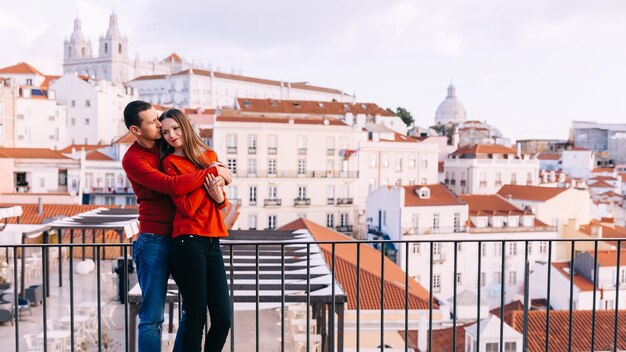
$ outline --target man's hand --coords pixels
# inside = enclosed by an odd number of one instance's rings
[[[224,196],[222,188],[224,185],[224,180],[219,176],[216,177],[211,174],[209,174],[206,178],[204,186],[207,191],[209,195],[215,202],[219,204],[224,202]]]
[[[229,185],[232,181],[232,174],[230,170],[223,163],[219,161],[215,162],[213,162],[210,166],[210,167],[215,166],[218,173],[218,176],[222,177],[222,178],[225,183],[225,185]]]

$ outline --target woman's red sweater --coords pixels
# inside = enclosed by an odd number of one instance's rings
[[[225,200],[219,207],[207,193],[203,186],[187,194],[178,196],[171,196],[177,208],[173,223],[172,238],[186,234],[191,234],[208,237],[223,237],[228,236],[227,228],[224,222],[222,212],[219,210],[227,206],[226,196],[224,194]],[[185,157],[170,154],[163,161],[162,166],[164,173],[171,176],[188,174],[196,172],[198,169],[192,162]],[[213,162],[218,160],[217,155],[214,151],[207,150],[205,154],[209,161]]]

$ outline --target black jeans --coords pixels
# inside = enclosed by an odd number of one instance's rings
[[[204,352],[222,351],[232,323],[232,316],[229,292],[223,258],[218,238],[211,238],[194,235],[184,235],[172,239],[172,250],[173,275],[180,290],[183,300],[183,308],[186,315],[185,328],[182,333],[182,345],[183,351],[200,351],[202,337],[207,318],[207,307],[209,312],[211,321],[210,328],[205,337]]]

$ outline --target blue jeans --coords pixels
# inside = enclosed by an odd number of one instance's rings
[[[133,243],[132,256],[137,268],[137,277],[142,293],[142,301],[139,312],[138,345],[138,352],[152,352],[161,350],[161,326],[164,320],[164,308],[167,290],[167,284],[170,273],[170,257],[171,237],[148,233],[140,233],[137,239]],[[174,347],[175,352],[182,351],[181,343],[176,339]],[[179,325],[179,331],[183,328],[184,316]]]

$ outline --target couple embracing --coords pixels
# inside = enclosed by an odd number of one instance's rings
[[[210,328],[205,337],[204,351],[221,351],[229,332],[232,320],[229,292],[219,238],[229,235],[220,210],[228,204],[223,188],[231,182],[231,173],[218,159],[216,154],[193,130],[189,121],[182,111],[173,108],[160,114],[149,103],[142,101],[133,101],[127,105],[124,111],[125,124],[136,140],[129,148],[122,160],[123,167],[136,195],[139,209],[140,234],[133,244],[133,259],[136,263],[138,280],[142,291],[142,302],[139,313],[138,352],[160,351],[161,341],[161,330],[168,279],[171,272],[180,290],[183,301],[183,312],[173,351],[200,351],[206,323],[207,308],[211,319]]]

